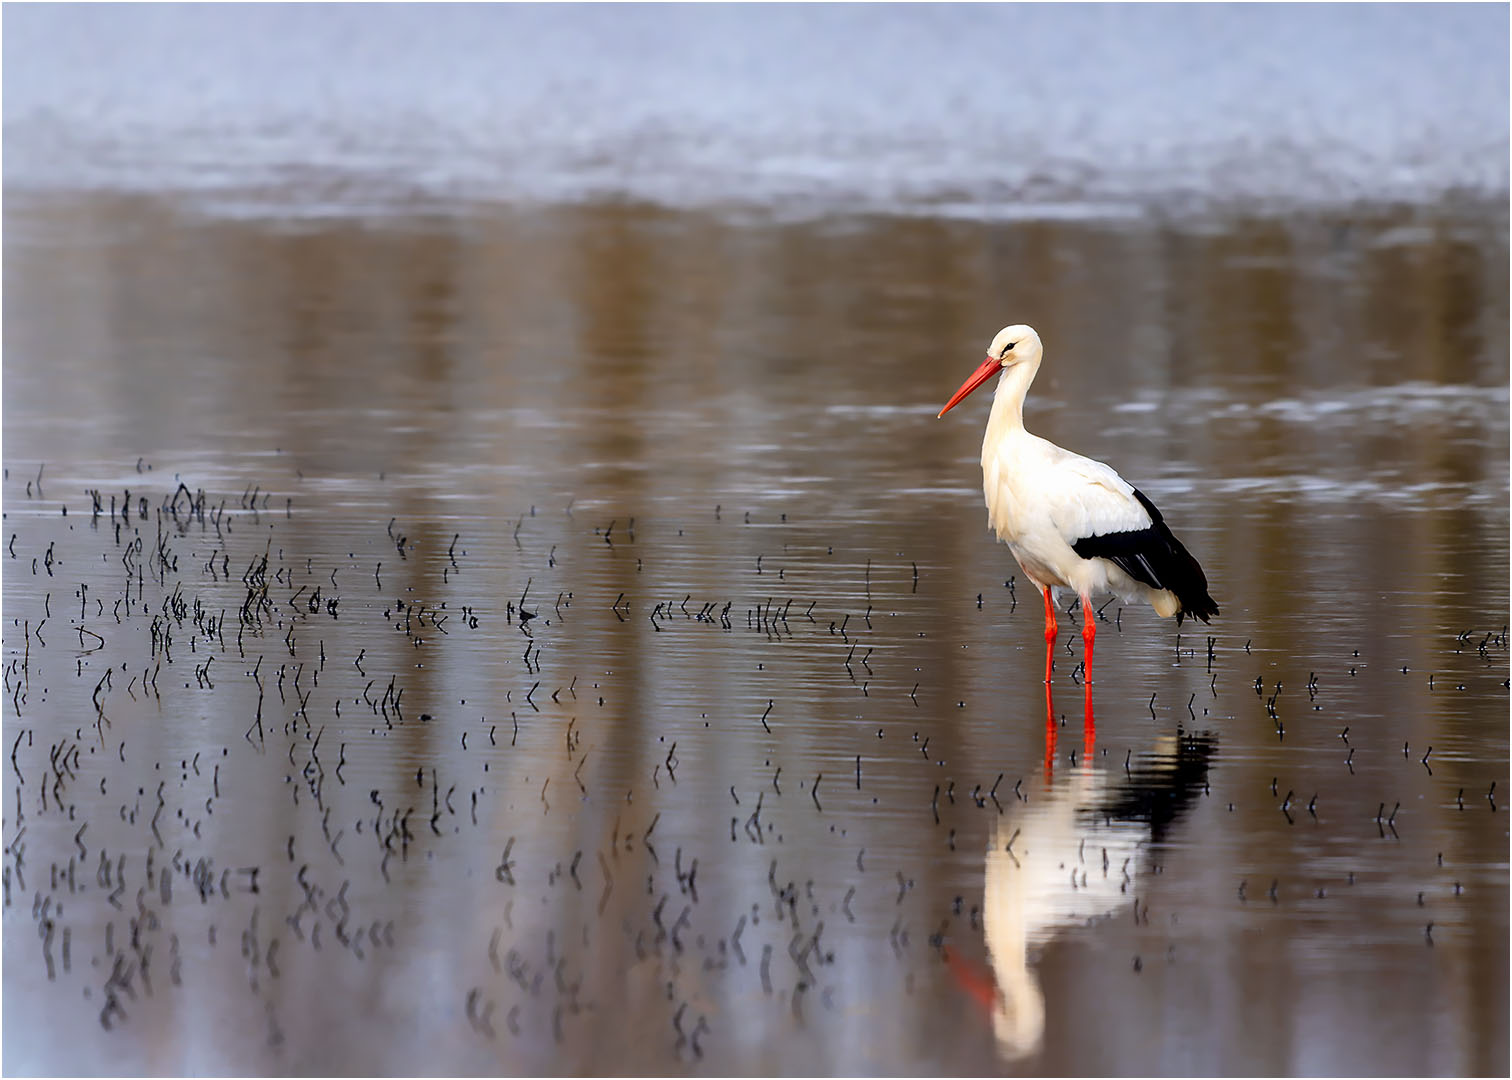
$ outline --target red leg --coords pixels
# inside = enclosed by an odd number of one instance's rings
[[[1084,620],[1082,631],[1085,653],[1084,672],[1086,684],[1090,687],[1094,642],[1096,634],[1095,621],[1095,615],[1087,597],[1082,597],[1082,609]]]
[[[1087,598],[1083,596],[1082,603],[1084,622],[1082,633],[1085,651],[1084,682],[1084,758],[1090,760],[1093,752],[1095,740],[1095,724],[1093,710],[1091,670],[1096,632],[1095,625],[1095,615]]]
[[[1046,651],[1045,682],[1050,684],[1052,673],[1053,653],[1053,647],[1057,637],[1058,625],[1051,597],[1051,590],[1047,585],[1043,591],[1045,607],[1045,631]]]

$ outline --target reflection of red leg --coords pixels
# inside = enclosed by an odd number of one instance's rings
[[[1087,683],[1084,687],[1084,740],[1083,755],[1085,759],[1090,760],[1093,754],[1095,746],[1095,724],[1091,684]]]
[[[1046,716],[1044,768],[1045,782],[1048,787],[1053,779],[1054,762],[1056,751],[1056,744],[1058,731],[1054,713],[1052,688],[1050,683],[1047,679],[1046,686]]]
[[[1050,588],[1046,586],[1043,591],[1045,607],[1045,630],[1046,652],[1045,680],[1047,684],[1051,681],[1053,657],[1053,647],[1057,637],[1058,626],[1052,601]]]
[[[1087,598],[1083,596],[1082,601],[1084,624],[1082,633],[1085,651],[1084,674],[1084,759],[1091,759],[1095,741],[1095,724],[1093,711],[1091,671],[1095,636],[1095,615]]]

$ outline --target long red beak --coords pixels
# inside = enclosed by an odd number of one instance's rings
[[[941,417],[993,376],[1002,370],[1001,361],[997,358],[989,355],[979,367],[960,387],[941,410],[937,417]]]

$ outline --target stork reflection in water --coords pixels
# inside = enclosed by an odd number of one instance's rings
[[[1037,1053],[1043,1044],[1047,1005],[1035,967],[1041,950],[1052,938],[1105,917],[1133,902],[1140,877],[1149,867],[1151,845],[1160,844],[1204,787],[1215,742],[1209,733],[1178,732],[1158,738],[1153,749],[1110,771],[1096,762],[1092,719],[1089,711],[1079,757],[1058,770],[1058,726],[1047,690],[1046,746],[1039,784],[1029,787],[1029,796],[997,819],[987,848],[984,878],[983,924],[990,971],[985,973],[951,949],[945,957],[961,985],[989,1015],[1000,1054],[1011,1061]]]

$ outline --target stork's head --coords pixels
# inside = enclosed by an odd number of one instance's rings
[[[1012,366],[1029,363],[1037,364],[1042,356],[1042,345],[1039,337],[1032,327],[1022,324],[1016,324],[1002,329],[994,338],[988,350],[987,358],[961,386],[937,416],[942,416],[991,377]]]
[[[1022,324],[1016,324],[1002,329],[994,338],[988,350],[989,356],[996,357],[1004,367],[1016,363],[1039,359],[1042,354],[1042,346],[1039,336],[1032,327]]]

